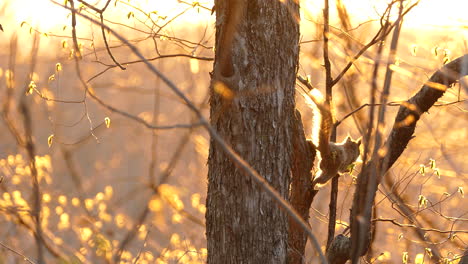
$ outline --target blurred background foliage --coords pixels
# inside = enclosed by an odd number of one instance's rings
[[[30,1],[0,2],[2,32],[0,40],[0,87],[2,111],[0,142],[0,243],[0,263],[15,263],[36,259],[35,223],[32,215],[34,200],[31,166],[35,163],[41,198],[42,242],[47,263],[204,263],[206,257],[204,221],[209,138],[187,107],[131,53],[127,46],[106,33],[108,44],[115,59],[126,69],[122,70],[111,60],[104,44],[100,27],[78,16],[76,27],[81,58],[79,71],[88,88],[81,81],[75,64],[70,11],[46,0]],[[457,261],[468,242],[468,207],[464,206],[468,167],[467,90],[463,83],[449,90],[428,115],[424,115],[408,148],[389,173],[377,196],[375,218],[377,222],[374,243],[367,260],[379,263],[424,263],[432,253],[427,243],[414,230],[421,230],[449,263]],[[212,13],[213,2],[112,0],[104,13],[105,24],[126,37],[129,42],[137,46],[149,60],[181,89],[208,116],[210,72],[212,68],[215,17]],[[452,59],[468,52],[466,18],[457,17],[462,6],[454,1],[438,1],[422,0],[404,23],[394,74],[386,123],[392,124],[399,102],[412,96],[436,69]],[[332,10],[331,58],[335,76],[379,28],[378,18],[385,7],[385,1],[345,1]],[[320,89],[324,87],[324,72],[321,48],[321,4],[316,1],[302,1],[300,74],[309,75],[312,83]],[[336,114],[339,119],[368,101],[376,48],[371,48],[357,61],[335,90]],[[337,231],[346,233],[355,174],[360,170],[358,165],[355,172],[341,178]],[[327,221],[328,192],[323,190],[315,199],[311,211],[311,226],[324,244]],[[32,133],[36,154],[33,163],[18,138],[25,137],[24,116],[17,106],[25,95],[31,115]],[[339,139],[349,134],[357,138],[363,133],[360,125],[366,118],[365,109],[347,119],[339,128]],[[298,95],[297,102],[308,135],[312,117],[302,98]],[[98,20],[97,12],[75,0],[81,12]],[[107,1],[97,1],[94,6],[102,9]],[[37,56],[35,67],[31,73],[32,58]],[[34,38],[39,41],[38,50],[33,49]],[[310,253],[306,260],[315,259]],[[382,130],[389,132],[389,125]]]

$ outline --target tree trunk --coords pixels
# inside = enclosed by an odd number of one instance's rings
[[[292,167],[292,143],[295,118],[295,79],[298,62],[299,45],[298,4],[293,1],[259,0],[216,0],[215,4],[216,10],[216,35],[214,71],[212,76],[210,106],[211,124],[229,145],[256,170],[287,200]],[[238,170],[216,143],[211,141],[208,163],[209,169],[206,219],[208,252],[208,263],[286,263],[288,244],[288,217],[267,194],[262,191],[252,180]]]

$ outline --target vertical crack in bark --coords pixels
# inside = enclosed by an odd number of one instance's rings
[[[296,114],[293,123],[294,134],[292,139],[293,153],[293,158],[292,175],[290,191],[290,202],[293,207],[307,223],[308,221],[311,204],[315,195],[318,191],[312,189],[311,171],[316,152],[315,148],[311,142],[306,140],[300,114],[296,109]],[[301,227],[291,219],[289,219],[288,258],[288,264],[302,264],[307,240],[307,235]]]

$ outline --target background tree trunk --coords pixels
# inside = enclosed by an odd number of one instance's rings
[[[215,1],[216,11],[216,50],[213,76],[211,87],[211,124],[228,143],[287,200],[288,196],[292,165],[292,147],[295,101],[295,79],[298,62],[299,45],[298,4],[292,1],[258,0],[230,0],[228,1]],[[206,221],[208,248],[208,263],[285,263],[287,258],[288,240],[288,218],[268,195],[261,191],[253,181],[240,172],[215,143],[211,140],[209,158],[208,188]]]

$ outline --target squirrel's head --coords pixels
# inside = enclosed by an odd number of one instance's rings
[[[357,159],[357,158],[360,154],[361,137],[360,139],[354,140],[349,136],[347,136],[345,140],[342,144],[347,153],[349,153],[353,159],[353,161]]]
[[[356,140],[354,140],[348,135],[346,138],[344,143],[347,144],[351,144],[359,146],[361,145],[361,139],[362,139],[361,137]]]

